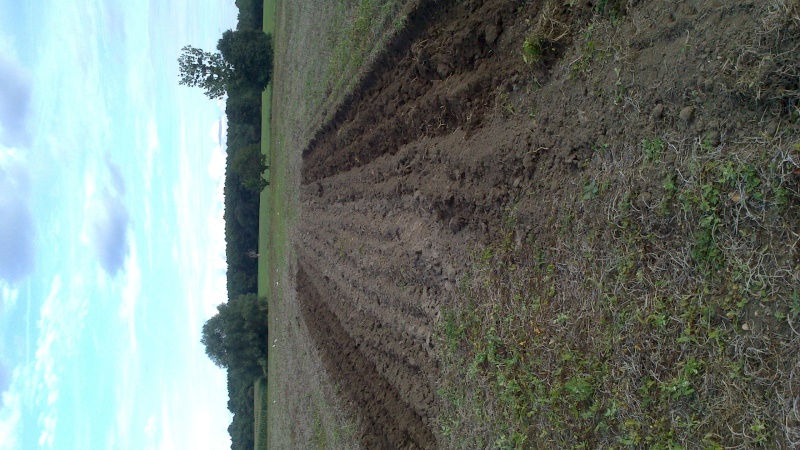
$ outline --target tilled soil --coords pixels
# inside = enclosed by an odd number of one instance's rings
[[[471,254],[479,245],[506,238],[504,218],[515,207],[516,222],[511,244],[534,238],[545,247],[554,231],[553,214],[583,192],[582,180],[599,142],[618,147],[655,132],[676,136],[710,136],[711,140],[732,141],[751,132],[763,109],[733,96],[713,74],[722,60],[729,32],[753,29],[755,2],[693,1],[678,2],[644,1],[614,2],[620,46],[605,65],[603,75],[587,74],[579,64],[587,51],[574,43],[589,21],[612,21],[596,4],[543,10],[548,2],[478,1],[423,1],[409,8],[407,28],[396,36],[352,95],[304,151],[300,213],[294,246],[298,262],[296,281],[302,317],[343,400],[359,419],[364,448],[432,448],[436,446],[436,382],[439,371],[436,344],[431,337],[442,306],[459,301],[456,293]],[[532,65],[522,60],[522,43],[534,31],[552,38]],[[651,197],[646,187],[658,174],[619,174],[636,185],[643,203]]]
[[[497,130],[500,136],[474,137],[472,142],[491,141],[491,146],[473,145],[470,152],[452,152],[465,144],[465,132],[452,133],[460,128],[479,130],[483,116],[494,108],[495,89],[519,62],[517,56],[499,54],[496,43],[504,23],[514,22],[515,3],[499,1],[479,5],[449,5],[445,2],[422,3],[409,17],[410,26],[391,44],[374,71],[366,76],[355,96],[347,101],[332,123],[319,132],[304,154],[302,206],[297,282],[304,318],[334,381],[341,386],[345,402],[352,405],[362,423],[362,443],[365,448],[434,448],[435,384],[438,368],[431,336],[438,308],[453,295],[458,274],[463,273],[468,244],[497,214],[503,193],[486,191],[506,174],[488,163],[500,141],[509,141],[508,129]]]

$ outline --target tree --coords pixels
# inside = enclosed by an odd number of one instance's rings
[[[212,99],[220,98],[224,96],[233,71],[233,66],[224,59],[222,54],[206,52],[201,49],[187,45],[182,48],[182,54],[178,59],[181,76],[180,84],[192,87],[199,87],[204,89],[206,95]]]
[[[230,160],[231,164],[231,169],[240,176],[242,185],[252,191],[259,192],[267,186],[268,182],[263,178],[263,174],[268,168],[265,155],[261,152],[260,145],[251,145],[237,149]]]
[[[182,48],[182,53],[178,60],[181,76],[180,84],[204,89],[206,95],[212,99],[221,98],[233,88],[242,87],[263,90],[271,80],[273,55],[271,37],[258,30],[227,30],[218,42],[218,53],[212,53],[187,45]]]
[[[271,35],[266,34],[258,30],[226,30],[218,42],[217,48],[225,60],[231,65],[236,76],[236,82],[241,83],[245,86],[254,88],[260,91],[264,89],[271,80],[273,55]]]
[[[253,379],[261,376],[266,365],[268,340],[268,320],[267,315],[263,308],[266,302],[260,302],[256,294],[246,294],[232,298],[226,303],[222,303],[217,307],[218,313],[204,324],[201,342],[205,345],[206,353],[213,363],[222,368],[233,370]]]
[[[226,102],[225,112],[228,119],[228,127],[234,127],[247,124],[259,127],[259,133],[255,136],[255,142],[260,142],[260,128],[262,117],[262,100],[261,91],[254,89],[249,89],[231,92]]]

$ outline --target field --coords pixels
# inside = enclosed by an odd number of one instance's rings
[[[271,184],[262,200],[262,223],[267,223],[265,288],[270,298],[270,332],[268,444],[272,448],[791,448],[800,445],[800,181],[800,5],[797,0],[749,1],[423,1],[358,0],[349,2],[280,2],[276,14],[276,55],[270,142]]]
[[[266,425],[268,405],[266,379],[261,379],[255,383],[254,396],[254,410],[255,414],[254,433],[255,449],[267,448],[267,440]]]
[[[260,195],[258,252],[260,256],[258,262],[258,297],[267,296],[270,292],[270,265],[274,260],[272,254],[275,250],[271,245],[270,235],[273,224],[271,220],[274,215],[272,203],[275,199],[275,186],[269,186]],[[269,448],[268,432],[269,418],[269,406],[271,402],[271,390],[268,385],[269,379],[265,380],[261,379],[256,382],[254,412],[256,416],[254,425],[255,441],[255,450],[263,450]],[[272,164],[272,157],[271,136],[272,128],[271,109],[273,85],[271,83],[262,94],[261,152],[268,156],[268,164]],[[264,14],[263,18],[264,32],[274,35],[276,0],[265,0],[264,5]],[[265,173],[265,178],[270,182],[274,181],[273,174],[277,168],[272,168]],[[272,354],[270,352],[268,365],[271,365]]]

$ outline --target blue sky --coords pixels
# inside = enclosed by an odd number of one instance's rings
[[[236,10],[232,0],[0,0],[0,449],[176,449],[229,447],[227,397],[224,371],[210,364],[199,341],[202,324],[226,297],[222,184],[224,176],[224,106],[203,96],[201,89],[178,86],[177,57],[185,44],[212,50],[224,30],[235,27]]]

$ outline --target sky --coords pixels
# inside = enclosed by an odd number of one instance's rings
[[[233,0],[0,0],[0,449],[229,449],[226,374],[209,361],[200,342],[202,325],[226,298],[223,199],[226,124],[223,104],[207,99],[199,88],[179,86],[177,59],[184,44],[212,50],[224,30],[235,27],[236,11]]]

